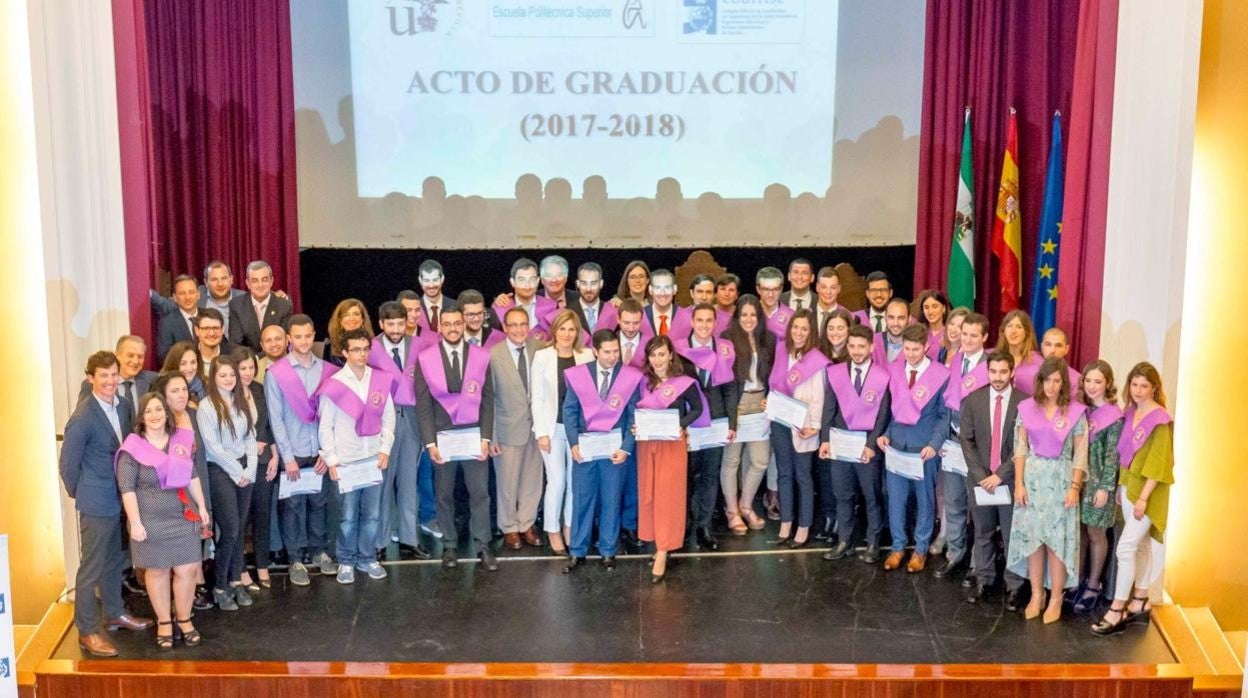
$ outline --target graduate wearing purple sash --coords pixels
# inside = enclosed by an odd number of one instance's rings
[[[449,306],[441,312],[441,341],[418,354],[419,370],[416,377],[417,409],[425,446],[435,464],[435,484],[438,522],[443,534],[443,565],[448,568],[457,566],[457,544],[455,488],[457,474],[462,472],[469,492],[470,532],[486,570],[497,571],[497,562],[490,547],[491,536],[489,510],[490,496],[488,484],[489,468],[488,459],[489,443],[493,438],[494,415],[493,383],[489,369],[489,351],[463,341],[464,324],[463,311],[459,306]],[[481,457],[476,460],[445,461],[437,449],[438,432],[479,428],[481,440]]]
[[[1109,552],[1108,530],[1116,525],[1117,512],[1116,497],[1120,464],[1117,446],[1124,423],[1123,411],[1117,403],[1117,387],[1113,382],[1113,370],[1106,361],[1098,360],[1089,364],[1084,372],[1082,402],[1088,406],[1088,476],[1083,487],[1080,505],[1080,520],[1088,541],[1088,564],[1078,586],[1083,590],[1075,601],[1074,609],[1077,614],[1086,614],[1097,606],[1103,593],[1102,577]]]
[[[1026,609],[1027,619],[1038,617],[1043,610],[1046,624],[1060,619],[1063,588],[1072,588],[1078,583],[1079,555],[1079,501],[1082,484],[1086,478],[1088,449],[1086,405],[1071,401],[1072,390],[1064,360],[1054,358],[1043,361],[1038,376],[1041,393],[1019,404],[1015,436],[1014,515],[1006,562],[1008,570],[1030,580],[1031,599]],[[1046,608],[1045,587],[1052,590]]]
[[[339,468],[378,468],[383,480],[395,439],[396,418],[392,393],[395,381],[393,374],[367,366],[372,340],[363,329],[345,332],[341,340],[347,365],[325,383],[321,391],[320,426],[321,456],[328,468],[329,479],[339,484],[337,491],[340,514],[337,548],[338,560],[337,581],[342,584],[352,584],[356,570],[365,573],[372,579],[383,579],[387,574],[376,558],[382,489],[379,483],[343,491]]]
[[[707,423],[717,419],[727,419],[730,442],[735,439],[741,390],[741,383],[736,380],[734,371],[736,356],[734,346],[730,340],[716,338],[715,326],[716,316],[715,309],[708,304],[695,306],[692,312],[693,332],[688,339],[676,338],[673,343],[677,352],[684,360],[686,374],[697,382],[702,392],[704,418]],[[718,550],[717,542],[711,530],[712,516],[720,488],[720,471],[724,447],[714,447],[691,452],[689,458],[693,489],[690,502],[691,517],[699,547],[708,550]]]
[[[821,423],[820,458],[831,459],[832,494],[837,500],[836,510],[839,539],[833,549],[824,555],[824,559],[831,561],[842,559],[853,549],[857,519],[854,504],[860,491],[867,520],[865,540],[867,548],[859,557],[863,562],[876,563],[879,556],[879,540],[883,526],[883,511],[880,494],[882,460],[876,442],[885,432],[891,415],[888,370],[871,359],[872,333],[866,326],[856,325],[850,328],[846,345],[849,361],[830,365],[825,370],[828,386]],[[832,458],[828,435],[831,428],[866,432],[866,445],[860,458],[851,461]]]
[[[585,346],[592,346],[592,334],[599,329],[615,329],[618,325],[618,311],[616,305],[605,301],[601,295],[603,275],[601,266],[593,262],[585,262],[578,267],[576,277],[577,294],[568,296],[566,308],[577,314],[584,332],[583,338]]]
[[[550,323],[560,309],[557,302],[537,293],[539,281],[538,265],[528,258],[521,258],[512,265],[510,280],[513,291],[510,297],[503,296],[492,307],[492,325],[500,328],[504,326],[503,318],[507,310],[517,306],[526,310],[530,317],[530,336],[543,341],[550,340]]]
[[[907,566],[907,572],[916,573],[924,571],[935,524],[935,481],[940,462],[938,453],[949,432],[948,410],[943,397],[949,377],[948,369],[926,357],[928,331],[925,326],[914,324],[902,331],[903,344],[902,359],[889,365],[892,420],[886,434],[877,441],[881,448],[890,448],[923,458],[923,479],[913,480],[890,470],[885,473],[888,501],[889,526],[892,537],[891,550],[885,561],[884,570],[896,570],[903,562],[905,549],[910,542],[906,525],[908,503],[911,496],[915,497],[917,508],[913,537],[914,552]],[[888,307],[889,322],[900,304],[894,300]]]
[[[631,427],[642,373],[620,361],[619,341],[608,328],[593,333],[595,360],[566,369],[564,375],[567,391],[561,410],[561,421],[571,453],[572,525],[568,547],[569,561],[564,570],[567,574],[583,563],[588,552],[595,521],[598,526],[597,548],[607,570],[614,569],[627,476],[627,461],[637,448]],[[589,433],[602,434],[620,429],[621,446],[610,458],[587,459],[582,457],[580,446],[581,435]]]
[[[437,335],[420,329],[412,336],[406,335],[406,310],[399,301],[388,301],[379,307],[378,318],[382,332],[373,338],[367,364],[375,370],[391,377],[396,426],[394,440],[381,488],[379,519],[375,547],[382,552],[388,547],[393,531],[398,537],[400,557],[427,559],[429,554],[419,541],[419,513],[420,505],[419,468],[423,442],[415,406],[415,376],[420,351],[437,342]]]
[[[1109,635],[1120,631],[1133,618],[1148,619],[1149,601],[1164,569],[1165,547],[1164,541],[1168,518],[1169,491],[1174,481],[1173,418],[1166,409],[1160,376],[1152,363],[1142,362],[1132,368],[1125,380],[1128,392],[1122,430],[1116,447],[1121,467],[1117,498],[1124,524],[1116,549],[1117,569],[1112,606],[1092,629],[1097,635]]]
[[[813,460],[820,443],[819,433],[825,398],[826,377],[824,371],[830,361],[819,351],[812,310],[793,311],[784,342],[777,342],[776,355],[769,378],[770,400],[777,393],[783,393],[807,405],[805,419],[799,430],[774,420],[770,428],[770,440],[776,463],[781,527],[777,543],[793,548],[802,547],[808,540],[810,527],[814,520],[814,483],[812,471]],[[777,313],[788,311],[783,305]]]

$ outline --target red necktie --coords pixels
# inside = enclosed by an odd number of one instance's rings
[[[659,327],[658,332],[660,336],[666,336],[668,333],[668,324],[666,315],[660,315],[660,323]]]
[[[911,369],[909,372],[908,388],[912,388],[916,380],[917,374],[917,370]]]
[[[997,394],[995,409],[992,420],[992,429],[990,443],[990,472],[994,473],[999,469],[1001,462],[1001,448],[1003,409],[1003,396]]]

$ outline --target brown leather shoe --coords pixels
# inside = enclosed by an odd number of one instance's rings
[[[112,657],[117,656],[118,652],[115,646],[108,641],[103,634],[97,633],[93,633],[79,638],[79,645],[82,650],[90,655],[100,657]]]
[[[518,550],[522,548],[522,544],[520,534],[516,532],[509,532],[504,534],[504,543],[507,548],[514,550]]]
[[[124,613],[118,617],[107,619],[105,623],[106,630],[113,631],[122,628],[133,631],[139,631],[151,628],[154,624],[152,619],[140,617],[128,613]]]
[[[911,556],[907,565],[907,573],[918,573],[924,571],[926,564],[926,555],[920,553],[916,553]]]
[[[894,551],[887,556],[884,563],[884,569],[887,571],[897,570],[901,565],[904,557],[904,552],[900,551]]]
[[[531,547],[542,547],[542,540],[534,528],[532,527],[524,531],[522,535],[523,541],[526,544]]]

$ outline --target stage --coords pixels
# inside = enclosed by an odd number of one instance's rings
[[[198,613],[195,621],[206,639],[199,648],[160,652],[149,633],[110,633],[125,659],[286,662],[588,663],[1087,664],[1163,664],[1175,661],[1157,630],[1143,623],[1107,640],[1087,631],[1092,619],[1067,616],[1052,627],[1006,611],[999,593],[976,606],[963,603],[960,581],[890,571],[855,560],[822,561],[822,547],[780,552],[768,542],[776,533],[771,529],[742,538],[721,538],[720,553],[679,554],[662,583],[651,584],[646,556],[620,556],[616,570],[608,572],[595,561],[564,576],[562,559],[533,555],[534,549],[501,552],[499,572],[487,572],[473,558],[448,571],[437,561],[387,563],[388,579],[375,581],[358,574],[354,585],[340,585],[331,577],[315,575],[309,588],[290,585],[285,574],[274,574],[273,588],[254,594],[256,605],[230,614],[216,610]],[[55,658],[82,659],[73,629],[55,652]],[[148,613],[145,601],[131,599],[132,610]]]

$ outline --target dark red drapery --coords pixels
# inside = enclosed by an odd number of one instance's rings
[[[127,33],[118,35],[118,88],[122,115],[123,149],[144,152],[142,167],[123,167],[123,190],[128,227],[147,228],[145,249],[132,249],[129,258],[131,274],[144,273],[143,289],[171,276],[187,272],[199,278],[208,260],[222,259],[235,271],[235,285],[242,288],[246,263],[263,258],[274,270],[276,288],[284,289],[298,305],[299,291],[293,89],[288,0],[216,0],[207,3],[178,0],[114,0],[114,15],[126,18]],[[146,311],[146,297],[131,295],[132,316]]]
[[[945,288],[957,186],[964,108],[971,106],[977,295],[976,306],[996,324],[1001,315],[996,260],[991,257],[989,241],[995,209],[1004,144],[1006,116],[1010,107],[1017,109],[1019,148],[1020,197],[1023,232],[1022,263],[1024,298],[1028,298],[1035,257],[1036,230],[1039,222],[1053,110],[1069,111],[1074,70],[1080,0],[1054,0],[1043,2],[1001,2],[997,0],[929,0],[927,8],[914,289]]]

